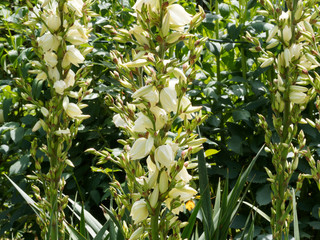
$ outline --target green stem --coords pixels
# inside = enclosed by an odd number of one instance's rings
[[[153,215],[151,217],[151,236],[152,236],[151,240],[158,240],[159,238],[159,227],[158,223],[160,210],[161,204],[159,203],[155,210]]]

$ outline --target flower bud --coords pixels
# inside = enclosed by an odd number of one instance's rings
[[[41,128],[41,121],[39,121],[41,120],[37,121],[33,128],[32,127],[32,132],[35,132]]]
[[[262,63],[260,67],[263,68],[265,68],[271,65],[272,63],[273,65],[274,59],[273,58],[269,58],[267,59]]]
[[[160,193],[163,193],[167,191],[168,189],[168,176],[166,171],[162,171],[160,175],[159,184],[159,189]]]
[[[128,62],[123,64],[125,66],[129,68],[133,68],[140,67],[144,66],[148,64],[148,61],[145,59],[139,59],[137,60],[136,60],[132,62]]]
[[[286,25],[283,30],[282,33],[282,37],[286,44],[288,44],[292,37],[292,35],[291,28],[287,25]]]
[[[159,194],[159,187],[157,184],[154,189],[149,198],[150,204],[151,207],[154,208],[155,208],[158,202]]]
[[[45,107],[41,107],[40,112],[41,110],[41,112],[44,117],[48,117],[49,116],[49,112]]]
[[[269,35],[266,41],[266,42],[270,42],[273,37],[275,36],[278,31],[278,26],[276,25],[270,30],[269,31]]]

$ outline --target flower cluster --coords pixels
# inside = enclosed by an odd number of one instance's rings
[[[68,158],[68,151],[77,132],[81,121],[90,115],[84,115],[81,109],[87,106],[82,101],[92,90],[88,88],[90,81],[83,79],[85,68],[79,68],[84,62],[86,54],[90,52],[92,48],[88,47],[88,43],[90,28],[89,24],[91,13],[88,9],[89,1],[77,0],[44,0],[35,6],[28,2],[30,13],[29,19],[25,24],[28,28],[27,33],[32,41],[33,49],[40,60],[31,62],[34,69],[29,71],[30,74],[36,74],[32,86],[22,78],[17,81],[22,90],[22,97],[31,103],[26,105],[31,114],[38,113],[41,117],[31,130],[35,132],[41,128],[46,132],[47,142],[41,149],[46,155],[50,162],[50,170],[48,174],[41,173],[41,165],[43,158],[39,159],[36,155],[37,145],[37,138],[32,144],[31,153],[36,162],[37,176],[44,184],[45,198],[42,198],[38,187],[34,186],[35,195],[43,211],[41,215],[42,219],[38,224],[43,224],[43,234],[47,233],[49,224],[54,226],[60,230],[59,236],[64,234],[63,220],[64,216],[62,211],[68,202],[67,197],[62,197],[62,192],[65,182],[61,176],[64,169],[67,165],[74,166]],[[52,235],[49,239],[57,239],[56,235]],[[51,215],[51,219],[42,220]],[[52,229],[53,234],[59,232]],[[39,85],[43,88],[34,88]]]
[[[260,125],[265,129],[266,152],[272,152],[272,162],[275,168],[275,173],[266,168],[271,183],[272,195],[271,227],[274,239],[288,238],[289,234],[289,227],[293,217],[291,206],[293,197],[292,192],[289,188],[289,182],[298,166],[300,156],[306,155],[307,159],[311,159],[310,151],[307,155],[305,149],[306,141],[303,131],[298,132],[299,127],[298,123],[310,123],[313,121],[302,118],[302,112],[320,89],[320,76],[314,70],[320,66],[318,59],[320,55],[317,46],[315,33],[313,29],[318,26],[319,19],[318,14],[318,9],[315,11],[312,1],[295,0],[282,3],[273,3],[269,0],[264,0],[260,2],[267,10],[260,11],[264,16],[268,17],[274,24],[273,28],[269,30],[267,40],[266,38],[267,46],[263,49],[258,39],[247,33],[246,39],[257,46],[251,49],[256,52],[260,51],[264,54],[258,60],[262,63],[259,67],[264,68],[269,66],[273,66],[275,79],[269,79],[270,92],[273,114],[273,125],[276,133],[272,132],[263,116],[259,116]],[[296,182],[296,187],[295,191],[299,191],[302,186],[302,181],[304,176],[300,174]],[[279,140],[275,141],[273,134],[276,134]],[[310,164],[314,171],[315,166]],[[286,9],[282,4],[287,5]],[[288,158],[292,155],[292,159]]]
[[[195,40],[193,35],[189,33],[190,29],[198,26],[204,17],[203,10],[193,16],[186,12],[184,8],[173,1],[167,2],[155,0],[138,0],[133,7],[137,17],[137,23],[129,31],[122,29],[117,31],[111,26],[107,26],[111,33],[115,35],[114,39],[122,43],[131,42],[135,43],[137,47],[132,50],[131,59],[123,56],[117,50],[110,53],[118,69],[112,73],[113,77],[119,81],[122,86],[132,91],[132,103],[125,103],[119,98],[114,102],[110,97],[109,101],[114,103],[112,108],[117,113],[113,118],[115,125],[123,129],[131,138],[126,141],[121,141],[125,146],[121,157],[107,156],[126,170],[130,197],[119,190],[119,182],[113,190],[119,205],[128,208],[134,223],[133,229],[125,231],[131,240],[149,234],[152,239],[158,239],[162,234],[166,237],[170,229],[173,229],[172,239],[179,239],[181,223],[176,215],[183,210],[184,203],[194,197],[197,193],[191,182],[193,177],[187,170],[196,167],[191,156],[202,148],[202,143],[207,140],[202,138],[197,139],[196,128],[207,118],[201,114],[201,107],[192,106],[191,102],[186,94],[188,87],[195,75],[194,63],[199,57],[206,39]],[[169,49],[174,47],[179,41],[183,41],[189,52],[185,60],[181,61],[170,55]],[[147,229],[150,224],[153,229],[147,233],[140,229]],[[169,209],[168,215],[159,210]],[[143,168],[142,163],[146,159],[146,169]],[[120,212],[124,210],[120,208]]]

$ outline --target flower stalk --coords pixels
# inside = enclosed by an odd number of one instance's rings
[[[119,98],[115,99],[109,96],[107,100],[117,114],[113,118],[116,126],[122,129],[129,139],[118,141],[125,146],[121,156],[116,156],[110,151],[99,152],[92,149],[88,150],[104,159],[107,158],[116,163],[125,171],[127,176],[128,192],[119,189],[119,182],[115,181],[112,190],[119,208],[116,214],[120,220],[125,208],[129,210],[133,221],[126,237],[131,239],[135,237],[136,231],[144,231],[140,239],[148,235],[151,240],[160,239],[181,239],[180,230],[185,224],[178,220],[177,214],[183,210],[184,203],[194,197],[197,192],[192,186],[192,178],[187,169],[189,164],[193,161],[193,155],[202,149],[202,144],[206,139],[197,139],[196,128],[205,121],[206,117],[201,114],[201,107],[193,107],[187,95],[188,86],[193,80],[196,73],[195,64],[200,56],[206,38],[197,40],[190,32],[200,24],[205,15],[201,6],[199,13],[193,16],[186,12],[182,6],[172,1],[168,2],[151,0],[138,0],[133,7],[136,13],[137,19],[136,24],[129,30],[120,29],[115,33],[115,29],[111,26],[107,27],[116,35],[114,39],[122,43],[131,42],[136,46],[132,51],[130,56],[123,56],[119,51],[112,51],[111,56],[116,66],[116,71],[112,72],[113,77],[118,80],[121,85],[132,92],[132,101],[124,100]],[[185,53],[182,61],[173,55],[176,44],[184,40]],[[142,164],[146,159],[146,167]]]
[[[28,107],[30,114],[38,116],[39,120],[32,130],[36,133],[41,127],[46,133],[46,141],[40,148],[50,163],[49,170],[42,170],[43,157],[39,158],[37,152],[39,139],[35,138],[30,151],[35,161],[36,171],[36,178],[42,182],[42,189],[44,193],[40,193],[40,188],[33,186],[34,192],[38,202],[38,206],[42,209],[41,218],[37,220],[42,230],[42,239],[64,239],[65,234],[64,223],[65,216],[63,211],[68,202],[68,197],[62,194],[66,181],[61,175],[67,166],[73,167],[73,163],[68,158],[68,152],[76,135],[81,122],[90,116],[82,114],[82,110],[86,105],[80,102],[93,90],[88,89],[90,82],[84,79],[87,72],[86,68],[79,68],[77,72],[73,72],[84,60],[85,55],[90,52],[90,48],[81,45],[87,43],[90,30],[89,22],[91,13],[87,9],[90,5],[89,1],[85,3],[81,0],[45,0],[34,6],[28,2],[30,12],[29,19],[25,23],[28,28],[27,33],[30,37],[33,49],[40,61],[32,61],[33,70],[28,71],[32,75],[36,74],[35,81],[41,82],[43,89],[35,89],[36,83],[31,86],[27,79],[17,79],[17,85],[22,89],[22,97],[29,102]],[[85,17],[82,12],[86,13]]]
[[[306,142],[303,131],[298,129],[298,124],[305,121],[301,114],[311,100],[315,98],[316,92],[315,84],[318,80],[313,76],[317,75],[313,70],[319,66],[316,57],[318,54],[317,50],[313,50],[314,44],[314,33],[311,25],[312,19],[311,3],[308,1],[296,0],[273,3],[271,0],[260,1],[268,13],[268,17],[273,20],[275,26],[269,31],[266,50],[262,48],[257,38],[252,37],[247,33],[246,39],[256,45],[254,51],[260,51],[264,54],[260,59],[262,68],[273,66],[277,78],[269,81],[273,114],[273,124],[278,140],[271,136],[273,135],[263,115],[259,116],[260,125],[264,128],[265,132],[266,150],[272,153],[272,162],[275,169],[275,173],[266,168],[271,184],[272,195],[271,226],[274,239],[289,239],[290,224],[293,220],[292,199],[293,199],[291,187],[289,183],[298,165],[300,156],[305,155],[304,149]],[[300,174],[296,182],[295,193],[301,190],[303,178],[307,177]],[[286,5],[288,10],[284,11]]]

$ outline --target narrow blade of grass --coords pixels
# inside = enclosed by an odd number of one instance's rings
[[[296,202],[295,191],[296,190],[292,189],[293,206],[293,210],[294,222],[294,239],[296,240],[300,240],[299,228],[298,217],[296,205],[297,205]]]

